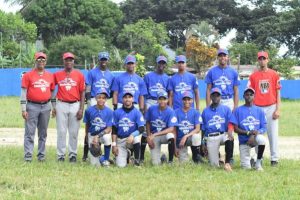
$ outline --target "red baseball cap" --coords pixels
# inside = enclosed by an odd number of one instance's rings
[[[34,54],[34,58],[35,60],[41,57],[47,59],[47,57],[45,53],[41,52],[37,52]]]
[[[71,52],[67,52],[63,54],[63,60],[68,59],[66,58],[70,58],[75,59],[75,58],[74,54],[70,53]]]
[[[258,51],[257,58],[263,57],[268,58],[268,53],[264,51],[260,51],[259,53]]]

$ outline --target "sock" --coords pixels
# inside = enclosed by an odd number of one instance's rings
[[[225,159],[225,163],[229,163],[233,156],[233,145],[234,145],[233,141],[227,140],[225,143],[225,152],[226,154]]]
[[[192,158],[195,163],[199,162],[200,160],[199,161],[200,153],[200,146],[191,146],[192,154]]]
[[[89,146],[88,145],[88,136],[85,136],[84,141],[84,148],[83,157],[86,158],[88,157]]]
[[[258,148],[257,159],[262,159],[263,153],[264,153],[265,145],[259,145]]]
[[[175,143],[174,138],[172,138],[168,140],[168,144],[169,158],[169,162],[172,162],[173,160],[175,149]]]
[[[139,160],[140,156],[140,150],[141,146],[140,143],[135,143],[137,144],[133,144],[133,146],[134,158],[137,160]]]
[[[104,148],[104,156],[105,160],[109,160],[110,153],[111,147],[111,145],[105,145]]]
[[[141,149],[140,160],[144,160],[145,148],[146,150],[147,142],[147,137],[142,136],[141,141]]]

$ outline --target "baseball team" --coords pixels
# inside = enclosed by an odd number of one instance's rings
[[[148,73],[142,78],[135,73],[135,69],[137,61],[135,55],[129,55],[124,59],[125,72],[115,78],[108,68],[110,57],[109,52],[99,52],[98,57],[98,66],[90,70],[86,78],[79,70],[74,69],[75,55],[69,52],[64,53],[62,57],[65,68],[53,74],[45,70],[47,55],[41,51],[34,54],[35,67],[22,77],[21,94],[21,102],[22,116],[25,121],[24,148],[24,158],[25,162],[31,162],[33,155],[35,130],[38,135],[38,161],[45,162],[45,148],[48,124],[51,115],[56,118],[57,138],[57,162],[65,162],[66,152],[70,163],[77,163],[77,153],[78,135],[82,119],[85,124],[85,131],[83,161],[89,161],[92,165],[108,167],[113,164],[119,167],[126,167],[129,163],[138,166],[144,164],[146,147],[150,148],[151,164],[158,165],[165,163],[172,164],[176,156],[181,164],[189,161],[188,149],[190,145],[193,163],[198,164],[203,163],[205,158],[212,167],[223,166],[226,171],[232,171],[234,142],[234,132],[238,135],[240,158],[240,164],[242,168],[263,171],[262,162],[266,143],[265,132],[269,141],[271,166],[278,166],[278,122],[280,106],[280,78],[278,73],[268,67],[269,57],[267,52],[262,51],[257,54],[259,69],[250,75],[248,84],[243,93],[244,104],[239,106],[239,80],[238,73],[228,64],[229,54],[226,49],[218,49],[217,54],[217,65],[209,69],[205,77],[206,89],[206,106],[200,114],[200,102],[198,82],[195,76],[186,70],[187,58],[183,55],[176,56],[175,61],[179,71],[170,77],[165,72],[168,61],[165,56],[157,56],[156,61],[156,67],[154,71]],[[220,149],[221,144],[225,146],[225,162],[221,160]],[[163,154],[161,148],[163,144],[167,145],[168,155]],[[112,102],[112,110],[108,104],[110,98]],[[110,158],[111,151],[115,158]],[[68,134],[68,151],[66,138]],[[83,110],[86,102],[87,108]]]

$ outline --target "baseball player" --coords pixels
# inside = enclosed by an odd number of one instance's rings
[[[54,79],[53,75],[45,70],[47,58],[46,54],[41,52],[37,52],[34,56],[35,61],[35,65],[34,69],[29,72],[25,73],[22,79],[21,97],[20,104],[21,102],[22,116],[25,121],[24,149],[24,160],[28,162],[32,162],[32,157],[34,145],[35,132],[38,128],[38,152],[37,156],[39,161],[45,161],[45,146],[47,135],[47,130],[51,111],[50,98],[55,96],[53,92],[55,88]]]
[[[129,92],[133,94],[134,95],[133,102],[136,107],[138,105],[141,112],[144,113],[144,95],[148,94],[147,93],[147,90],[144,82],[142,78],[138,76],[135,72],[136,60],[135,56],[131,55],[129,55],[125,58],[126,72],[122,73],[120,76],[116,77],[111,88],[113,92],[113,104],[114,110],[115,110],[122,107],[122,94],[125,92]]]
[[[74,70],[74,60],[75,58],[73,54],[69,52],[63,53],[64,70],[59,71],[54,74],[55,82],[58,86],[56,107],[53,111],[53,116],[57,115],[56,116],[57,130],[57,157],[58,161],[65,161],[66,145],[66,137],[67,131],[69,134],[69,146],[68,150],[69,154],[69,161],[73,163],[77,161],[77,152],[78,134],[80,126],[80,120],[82,119],[84,106],[85,94],[85,82],[83,74],[78,70]]]
[[[88,138],[89,148],[92,144],[96,145],[100,143],[104,144],[104,160],[101,164],[104,166],[110,166],[109,160],[111,145],[111,135],[112,127],[113,111],[109,108],[105,106],[106,101],[109,95],[105,88],[99,90],[96,94],[96,98],[97,104],[89,107],[85,112],[84,121],[86,125],[85,127],[88,133]],[[101,163],[99,161],[100,157],[98,156],[96,157],[91,154],[90,159],[91,164],[97,166]]]
[[[202,127],[202,133],[205,137],[208,154],[208,158],[211,165],[219,167],[219,151],[220,145],[225,144],[225,149],[226,155],[224,169],[227,171],[232,171],[230,163],[230,159],[232,158],[233,152],[233,135],[232,137],[233,127],[229,127],[229,121],[231,117],[232,113],[229,107],[220,104],[221,96],[221,92],[219,88],[212,88],[210,94],[212,102],[210,106],[205,108],[202,113],[202,118],[203,122]]]
[[[258,53],[257,57],[260,68],[259,70],[250,75],[249,79],[248,86],[252,88],[256,91],[254,99],[254,105],[261,107],[264,111],[266,115],[267,121],[267,131],[270,147],[271,162],[271,166],[277,166],[279,158],[278,149],[278,121],[280,114],[279,109],[280,111],[280,105],[281,101],[280,96],[280,91],[281,87],[280,80],[278,73],[268,67],[269,57],[267,52],[262,51]]]
[[[219,62],[218,66],[215,66],[210,69],[207,74],[205,78],[205,81],[207,85],[206,94],[206,104],[207,108],[210,105],[211,101],[210,96],[210,92],[211,88],[213,88],[218,87],[221,91],[221,101],[220,103],[227,106],[232,110],[238,106],[239,96],[238,91],[238,87],[240,84],[237,71],[227,64],[229,59],[228,55],[228,51],[225,49],[219,49],[217,53],[218,61]]]
[[[199,111],[191,107],[193,100],[193,93],[187,91],[182,94],[183,108],[175,110],[176,116],[177,116],[178,124],[176,128],[176,153],[179,158],[179,162],[185,162],[189,160],[188,151],[187,147],[191,145],[192,154],[192,158],[195,164],[199,164],[202,160],[200,154],[201,137],[200,130],[200,126],[202,123],[202,119]]]
[[[87,101],[87,107],[91,106],[96,105],[96,100],[95,96],[99,90],[104,89],[109,93],[109,99],[111,96],[111,88],[114,78],[113,74],[109,71],[108,66],[108,64],[110,57],[108,52],[100,52],[98,55],[99,66],[89,71],[87,76],[86,83],[86,88],[85,97]],[[86,161],[88,154],[88,134],[87,132],[84,141],[84,151],[82,161]]]
[[[186,71],[186,57],[183,55],[178,55],[180,56],[176,56],[175,61],[177,64],[178,69],[178,73],[175,74],[171,77],[169,85],[168,90],[170,93],[169,105],[175,110],[176,109],[181,108],[183,107],[182,98],[182,93],[186,91],[188,91],[192,92],[195,100],[196,105],[196,109],[199,110],[200,106],[199,105],[200,96],[199,98],[198,83],[196,77],[190,73]],[[191,106],[194,107],[194,104]]]
[[[157,165],[161,164],[161,144],[168,144],[169,158],[169,164],[173,163],[173,159],[175,151],[175,139],[174,135],[175,127],[177,124],[177,119],[174,111],[168,105],[168,96],[167,92],[163,91],[158,94],[158,105],[154,105],[149,108],[146,113],[146,123],[147,141],[150,148],[152,164]]]
[[[112,151],[116,158],[116,165],[119,167],[126,167],[127,163],[128,152],[127,149],[133,149],[135,161],[134,162],[135,167],[140,165],[139,157],[140,159],[140,139],[139,135],[144,132],[144,128],[145,122],[144,118],[142,114],[138,109],[134,107],[133,103],[134,99],[134,94],[132,90],[123,91],[122,97],[123,103],[122,107],[114,111],[113,116],[112,139]]]
[[[169,82],[169,77],[168,75],[164,73],[164,71],[167,65],[167,58],[164,56],[158,56],[156,59],[156,70],[145,75],[144,77],[144,81],[148,92],[146,96],[146,110],[152,106],[158,104],[157,101],[158,100],[157,95],[160,92],[167,91],[168,86]],[[142,163],[144,160],[144,156],[147,143],[147,134],[143,134],[141,140],[141,155],[140,159]]]
[[[234,126],[235,133],[238,133],[240,154],[241,167],[247,169],[251,169],[250,156],[250,151],[252,147],[256,147],[257,153],[257,158],[255,166],[255,169],[260,171],[263,170],[262,165],[262,160],[266,141],[263,135],[266,131],[266,118],[263,110],[257,106],[253,105],[253,100],[255,92],[254,88],[246,88],[243,96],[245,100],[245,104],[239,107],[234,111],[230,121]]]

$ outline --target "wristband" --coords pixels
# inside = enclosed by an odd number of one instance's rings
[[[116,142],[112,142],[111,146],[114,146],[112,147],[116,146]]]
[[[247,131],[246,135],[249,136],[250,135],[250,131]]]

